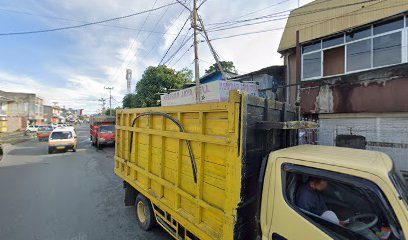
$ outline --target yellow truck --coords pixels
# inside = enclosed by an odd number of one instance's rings
[[[344,148],[304,145],[296,146],[296,129],[308,127],[306,123],[296,122],[296,108],[284,103],[247,95],[232,91],[228,102],[152,108],[126,109],[117,111],[116,132],[115,173],[125,181],[125,205],[136,205],[137,222],[142,229],[148,230],[157,224],[164,228],[174,239],[262,239],[285,240],[353,239],[363,240],[398,239],[408,239],[407,191],[404,183],[394,171],[391,159],[383,153]],[[324,214],[318,215],[299,206],[299,189],[307,187],[313,179],[326,182],[326,189],[319,194],[327,208]]]

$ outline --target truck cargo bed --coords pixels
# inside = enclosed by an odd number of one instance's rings
[[[294,144],[295,137],[289,130],[275,129],[269,131],[259,130],[257,126],[262,122],[281,122],[295,119],[295,108],[283,103],[242,94],[235,91],[230,93],[229,102],[166,107],[121,110],[117,112],[117,137],[115,157],[115,173],[139,192],[151,200],[158,221],[174,238],[223,239],[253,239],[256,235],[255,213],[257,209],[257,183],[262,157],[271,151]],[[175,119],[184,129],[184,133],[171,118]],[[193,157],[190,154],[188,144],[190,143]],[[167,115],[159,115],[154,113],[163,113]],[[196,174],[194,168],[196,164]]]

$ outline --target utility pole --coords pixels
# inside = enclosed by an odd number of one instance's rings
[[[195,66],[195,72],[196,92],[196,100],[198,104],[200,101],[201,94],[200,93],[200,83],[199,68],[198,49],[197,31],[198,26],[197,21],[197,0],[193,0],[192,22],[192,26],[194,30],[194,48],[195,60],[194,58]]]
[[[202,31],[203,31],[204,35],[204,36],[212,54],[221,73],[224,79],[224,80],[228,80],[228,77],[223,69],[221,65],[217,54],[214,49],[212,45],[205,29],[204,23],[203,22],[199,15],[198,18],[198,19],[200,23]]]
[[[110,94],[109,101],[109,116],[113,115],[111,114],[112,112],[112,104],[111,106],[112,98],[111,92],[113,88],[114,87],[105,87],[105,89],[109,90],[109,96]]]
[[[97,100],[103,103],[101,103],[102,107],[102,112],[104,115],[105,109],[105,105],[106,99],[105,98],[101,98]]]

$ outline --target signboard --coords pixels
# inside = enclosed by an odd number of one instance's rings
[[[239,90],[258,97],[258,85],[251,83],[244,83],[229,81],[214,81],[200,86],[200,103],[220,102],[224,102],[228,101],[229,97],[229,92],[233,90]],[[171,94],[165,94],[161,96],[161,106],[170,106],[192,104],[196,104],[196,87],[191,87],[185,89],[170,93]]]

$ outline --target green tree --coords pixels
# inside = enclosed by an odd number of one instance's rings
[[[113,115],[111,116],[115,116],[116,114],[116,110],[121,109],[120,107],[115,107],[117,108],[112,108],[111,114]],[[105,115],[109,116],[110,112],[110,108],[107,108],[104,113]]]
[[[160,93],[167,93],[175,89],[182,89],[186,83],[190,83],[192,78],[192,70],[184,69],[180,71],[177,71],[168,67],[164,65],[160,65],[158,66],[151,66],[147,68],[143,74],[141,79],[136,83],[136,89],[134,94],[129,94],[125,96],[122,103],[124,108],[132,108],[149,107],[160,106]]]
[[[133,93],[131,93],[126,95],[125,96],[122,101],[123,107],[124,108],[133,108],[141,104],[138,102],[138,98],[137,94]]]
[[[237,73],[237,71],[235,67],[233,62],[231,61],[220,61],[220,64],[224,71],[235,73]],[[210,73],[216,70],[219,70],[217,63],[215,63],[212,65],[206,70],[205,71],[206,74]]]

